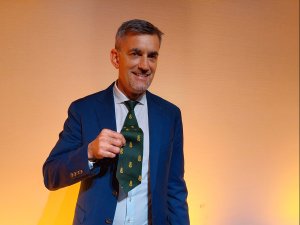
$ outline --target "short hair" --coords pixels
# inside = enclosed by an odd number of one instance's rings
[[[157,35],[159,39],[159,43],[161,43],[163,32],[162,32],[155,26],[149,22],[144,20],[138,19],[134,19],[122,23],[118,30],[117,31],[115,39],[115,48],[118,49],[120,48],[120,40],[127,35],[133,34],[134,35],[146,34],[153,35]]]

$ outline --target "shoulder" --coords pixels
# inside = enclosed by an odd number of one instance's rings
[[[154,104],[159,107],[162,111],[167,113],[170,114],[180,115],[181,113],[179,107],[165,99],[152,93],[148,91],[147,92],[147,98],[148,106],[150,105],[151,108],[151,104]]]
[[[93,108],[96,106],[102,105],[101,104],[101,103],[109,101],[113,101],[113,96],[112,85],[107,88],[107,89],[94,93],[91,94],[84,97],[80,98],[76,100],[71,103],[70,107],[71,111],[72,109],[77,111],[86,110]]]

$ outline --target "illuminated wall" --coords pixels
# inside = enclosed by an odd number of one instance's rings
[[[1,156],[0,160],[1,184],[0,225],[53,225],[71,224],[78,185],[50,193],[43,185],[42,165],[56,141],[65,119],[68,106],[73,100],[105,88],[116,79],[117,72],[109,62],[109,52],[114,43],[113,38],[116,30],[122,21],[134,18],[149,19],[165,32],[159,60],[158,70],[150,90],[177,104],[182,109],[185,135],[186,176],[189,192],[188,200],[192,225],[299,225],[299,132],[299,76],[299,3],[295,0],[263,0],[259,1],[247,0],[199,0],[105,1],[100,0],[78,1],[57,1],[14,0],[0,2],[0,146]]]

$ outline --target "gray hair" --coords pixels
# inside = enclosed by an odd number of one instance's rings
[[[131,34],[136,35],[142,34],[157,35],[159,39],[159,43],[161,43],[163,32],[162,32],[155,26],[149,22],[144,20],[137,19],[133,19],[125,22],[120,26],[116,34],[115,41],[115,48],[118,49],[120,48],[120,40],[127,35]]]

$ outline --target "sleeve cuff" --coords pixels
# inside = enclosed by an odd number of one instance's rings
[[[92,170],[94,167],[94,163],[96,163],[89,160],[88,161],[88,165],[90,170]]]

